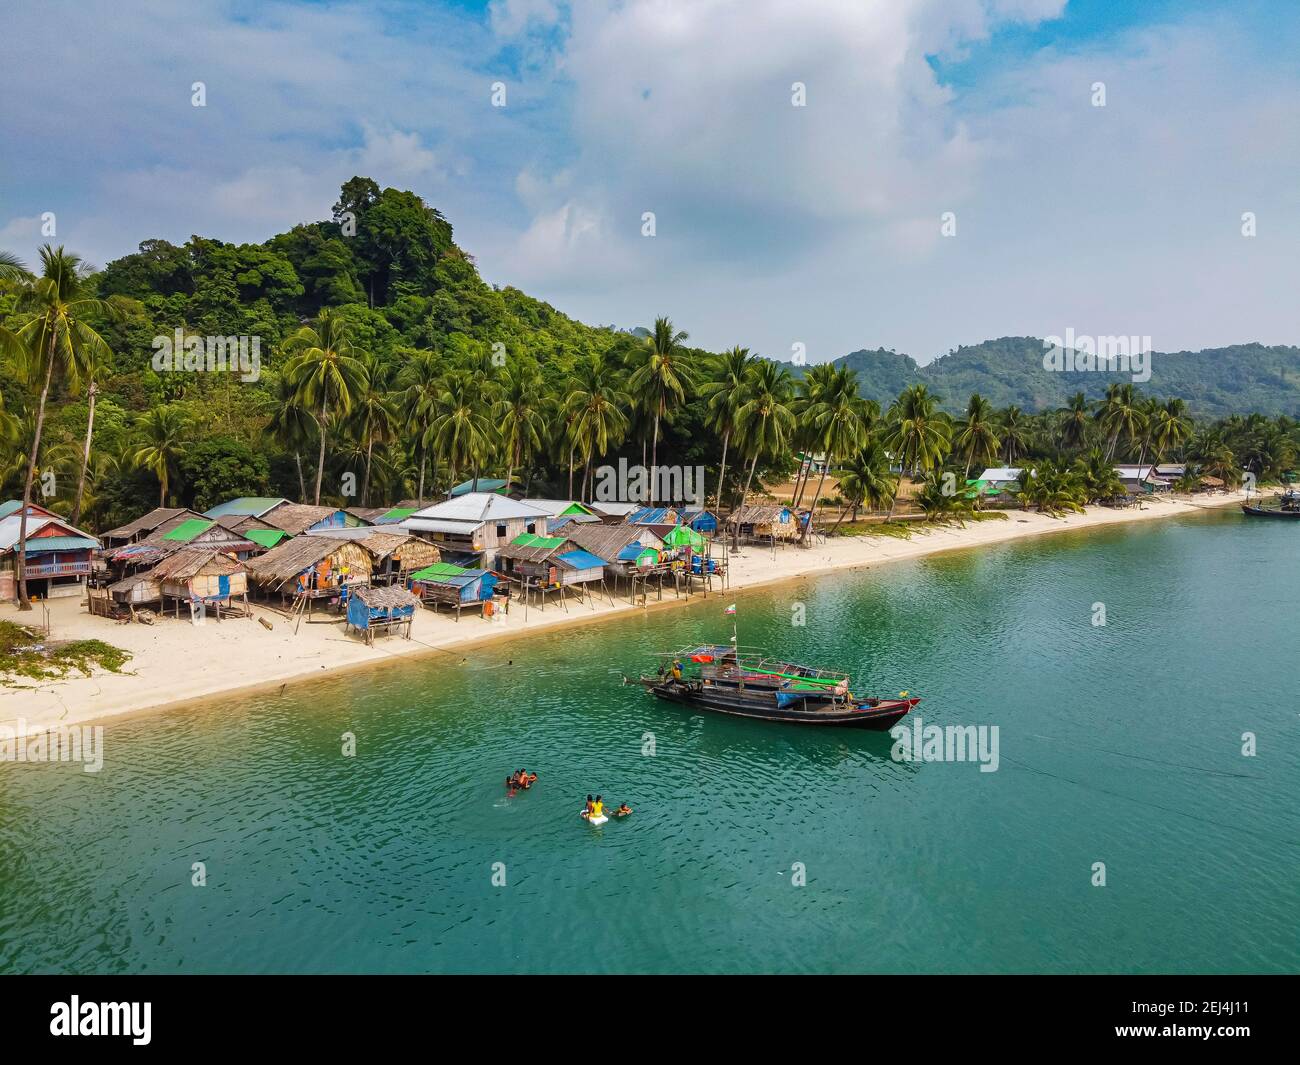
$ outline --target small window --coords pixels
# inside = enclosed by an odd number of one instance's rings
[[[496,534],[499,539],[505,537],[507,533],[507,526],[504,524],[498,524],[496,527]]]
[[[528,534],[536,534],[536,522],[531,522],[526,525],[526,530]]]

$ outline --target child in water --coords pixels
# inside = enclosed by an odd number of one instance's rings
[[[588,794],[586,801],[585,807],[580,816],[584,818],[589,818],[592,814],[594,804],[593,799],[591,794]]]
[[[507,790],[507,797],[512,797],[517,794],[516,779],[512,776],[508,776],[505,781],[505,783]]]
[[[634,811],[624,802],[615,810],[615,816],[620,817],[625,817]]]

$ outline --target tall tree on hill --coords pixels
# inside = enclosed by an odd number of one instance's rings
[[[886,419],[883,442],[892,451],[904,470],[909,470],[913,476],[929,471],[939,465],[948,451],[951,432],[950,420],[939,410],[938,399],[922,384],[915,384],[904,389],[891,407]]]
[[[653,415],[653,438],[650,471],[650,504],[656,503],[658,484],[657,450],[661,422],[672,414],[672,405],[683,403],[694,384],[694,377],[683,344],[689,338],[687,332],[676,330],[669,317],[657,317],[651,334],[646,340],[641,363],[629,381],[630,389]]]
[[[1008,466],[1014,466],[1018,456],[1027,453],[1032,434],[1028,421],[1023,412],[1018,406],[1010,405],[999,416],[999,428]]]
[[[367,373],[352,411],[349,423],[364,451],[365,469],[361,494],[361,506],[369,506],[369,492],[374,444],[386,445],[394,442],[398,435],[398,411],[387,391],[392,374],[392,364],[381,363],[372,356],[363,359]]]
[[[313,325],[304,325],[286,340],[284,347],[290,356],[284,371],[304,404],[317,413],[320,436],[318,464],[313,503],[319,506],[320,502],[330,417],[333,412],[346,417],[365,385],[366,371],[361,354],[352,347],[349,322],[332,309],[324,308]]]
[[[1080,391],[1071,396],[1064,407],[1059,409],[1060,431],[1063,445],[1068,449],[1076,451],[1083,448],[1087,440],[1087,431],[1091,420],[1090,405],[1084,392]]]
[[[278,380],[276,400],[271,417],[269,428],[272,437],[280,446],[293,455],[299,487],[298,501],[304,501],[307,497],[301,455],[302,449],[308,445],[319,428],[314,416],[303,404],[297,390],[286,376],[281,375]]]
[[[792,444],[803,452],[803,459],[797,472],[791,506],[798,511],[813,471],[813,460],[818,450],[818,430],[810,413],[828,392],[835,379],[836,367],[831,362],[814,365],[801,379],[795,382],[796,395],[792,403],[792,410],[796,419]]]
[[[7,282],[18,286],[15,313],[16,327],[0,332],[0,347],[23,371],[33,389],[39,388],[35,427],[25,476],[17,549],[17,573],[20,610],[30,610],[25,571],[28,517],[34,475],[38,464],[48,398],[57,373],[59,379],[75,387],[90,360],[104,361],[110,352],[104,338],[86,322],[89,317],[112,320],[121,314],[115,304],[88,295],[80,271],[82,259],[78,256],[47,244],[40,251],[42,266],[40,275],[27,280],[11,256],[4,267]]]
[[[502,427],[503,446],[508,456],[507,491],[513,484],[514,474],[528,458],[541,449],[546,429],[546,398],[543,380],[535,362],[530,359],[521,359],[505,368],[497,400],[497,416]]]
[[[465,370],[452,370],[446,375],[443,388],[436,401],[433,420],[429,430],[428,446],[436,454],[442,456],[449,466],[452,486],[456,485],[458,472],[475,466],[486,453],[491,425],[486,409],[481,403],[470,373]]]

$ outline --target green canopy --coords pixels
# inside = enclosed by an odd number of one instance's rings
[[[704,547],[705,541],[703,535],[685,525],[677,525],[664,538],[665,544],[672,547],[687,546],[696,549]]]

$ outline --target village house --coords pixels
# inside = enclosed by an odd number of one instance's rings
[[[497,551],[523,533],[545,533],[549,515],[542,509],[493,493],[480,492],[465,494],[419,510],[396,526],[430,541],[438,547],[444,561],[473,568],[494,568]]]
[[[28,596],[35,598],[51,598],[83,595],[93,566],[93,556],[100,546],[98,538],[73,526],[50,511],[32,503],[27,509],[25,567]],[[17,598],[17,566],[22,517],[22,501],[10,500],[0,505],[0,601],[11,601]]]

